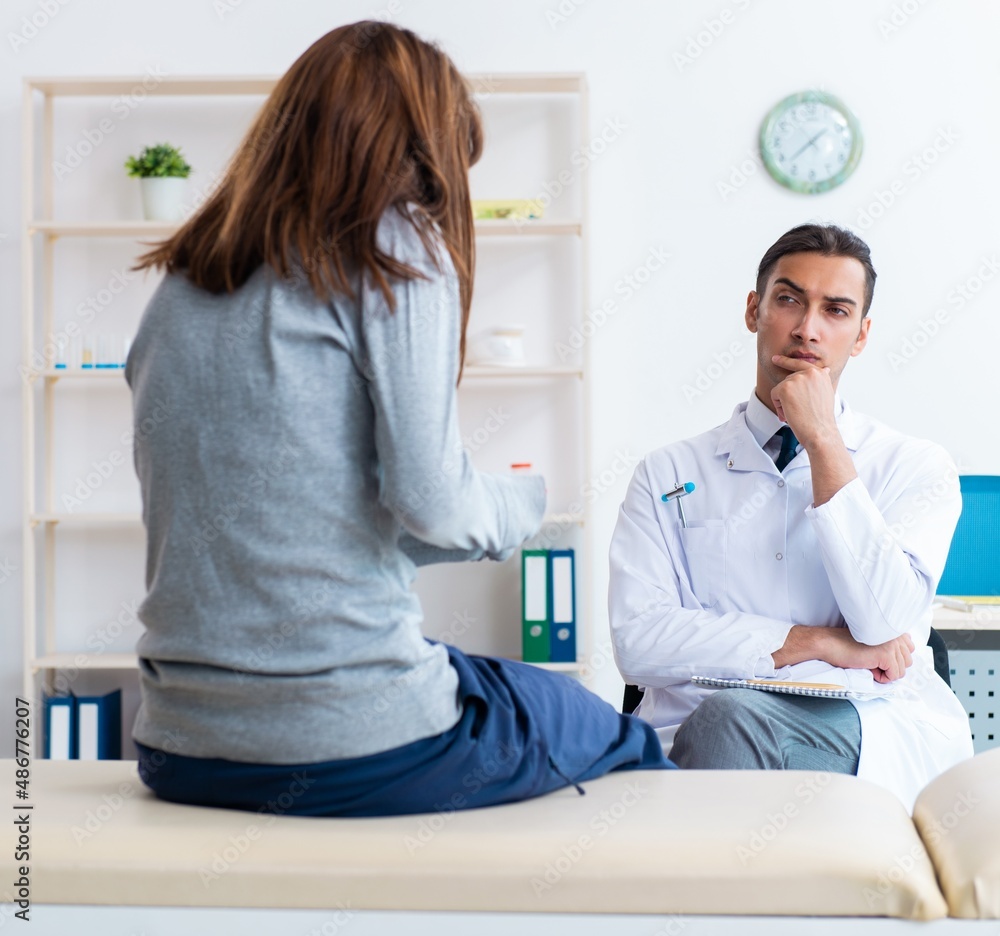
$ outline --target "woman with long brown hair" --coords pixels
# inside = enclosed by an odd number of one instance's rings
[[[486,805],[534,796],[621,767],[668,767],[652,728],[617,712],[569,678],[511,661],[472,656],[422,637],[420,604],[410,589],[417,564],[507,557],[540,527],[545,503],[544,480],[477,473],[461,446],[455,403],[472,292],[474,237],[467,171],[482,151],[482,124],[465,84],[449,57],[405,29],[368,21],[332,30],[306,51],[277,84],[213,196],[175,235],[142,257],[138,267],[167,271],[145,313],[127,364],[136,424],[135,455],[147,532],[147,596],[138,613],[147,630],[139,641],[141,704],[133,730],[143,781],[165,800],[312,815],[378,815]]]

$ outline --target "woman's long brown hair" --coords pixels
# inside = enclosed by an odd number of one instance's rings
[[[379,286],[391,310],[395,306],[390,284],[392,278],[413,279],[422,274],[378,249],[375,236],[379,220],[389,207],[418,206],[409,215],[430,255],[435,258],[433,226],[437,226],[458,275],[462,313],[460,361],[464,362],[466,331],[471,301],[476,248],[467,173],[482,151],[482,128],[478,110],[457,68],[445,54],[410,31],[381,22],[365,21],[333,29],[308,48],[281,78],[235,154],[218,189],[178,232],[139,258],[135,269],[183,270],[194,284],[213,293],[234,292],[264,262],[283,276],[290,275],[296,255],[320,299],[333,291],[352,296],[351,273],[356,270]]]

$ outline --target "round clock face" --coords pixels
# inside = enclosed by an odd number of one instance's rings
[[[764,163],[769,172],[778,182],[795,191],[811,194],[827,191],[844,182],[855,169],[861,156],[862,138],[859,124],[847,107],[835,97],[821,92],[803,92],[784,99],[771,110],[761,127],[760,148]]]

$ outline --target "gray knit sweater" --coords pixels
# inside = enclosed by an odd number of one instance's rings
[[[418,564],[506,557],[540,526],[545,500],[543,479],[494,476],[475,471],[462,447],[455,410],[460,314],[457,276],[442,248],[443,275],[437,272],[408,221],[393,210],[383,219],[378,235],[382,249],[426,272],[429,279],[395,283],[396,311],[391,315],[378,289],[356,281],[357,297],[317,300],[302,272],[283,279],[264,266],[232,295],[210,295],[179,274],[166,276],[146,308],[125,374],[133,393],[136,468],[140,482],[147,535],[146,596],[138,614],[146,630],[139,640],[141,703],[132,734],[137,741],[185,755],[264,763],[304,763],[369,755],[441,733],[458,721],[457,679],[444,646],[424,641],[420,605],[411,588]]]

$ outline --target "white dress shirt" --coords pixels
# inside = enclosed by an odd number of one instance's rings
[[[894,685],[896,697],[854,703],[861,719],[862,745],[858,775],[891,788],[910,809],[917,793],[939,772],[973,753],[967,716],[957,698],[933,670],[933,653],[926,647],[932,616],[931,605],[961,508],[958,472],[950,456],[937,444],[902,435],[869,417],[853,413],[837,394],[835,404],[836,422],[859,475],[820,507],[813,507],[809,456],[803,447],[781,473],[764,447],[783,423],[752,393],[749,402],[739,404],[728,422],[705,433],[651,452],[637,467],[622,506],[611,545],[609,611],[616,662],[626,681],[647,689],[637,714],[654,725],[668,753],[677,728],[711,690],[691,684],[692,675],[739,677],[776,675],[771,654],[782,646],[792,625],[848,626],[856,640],[876,645],[908,631],[917,647],[912,667]],[[697,488],[683,500],[688,526],[683,528],[676,503],[662,503],[659,495],[688,480]]]

